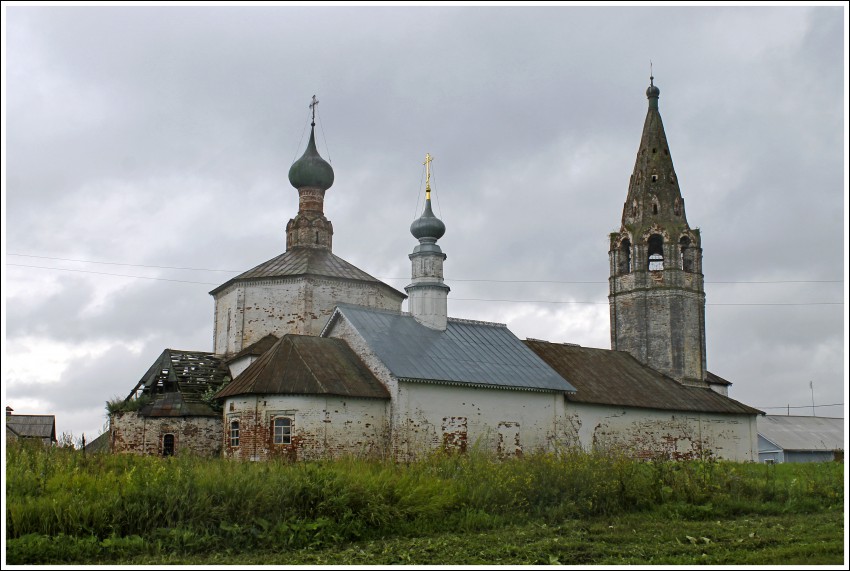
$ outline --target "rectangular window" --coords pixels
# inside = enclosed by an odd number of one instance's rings
[[[278,417],[273,420],[272,426],[273,432],[273,443],[277,445],[286,445],[291,444],[292,428],[292,419],[287,417]]]
[[[238,447],[239,445],[240,432],[239,421],[234,419],[230,424],[230,447]]]

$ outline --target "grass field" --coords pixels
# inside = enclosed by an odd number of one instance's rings
[[[164,459],[123,455],[84,456],[76,450],[9,446],[7,453],[6,563],[11,564],[269,564],[290,565],[377,564],[842,564],[844,560],[844,469],[841,463],[772,466],[721,462],[637,462],[618,455],[572,451],[501,462],[481,454],[458,456],[436,455],[421,463],[406,465],[355,459],[312,463],[247,463],[184,457]]]

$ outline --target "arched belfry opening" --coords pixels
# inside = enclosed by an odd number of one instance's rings
[[[630,239],[626,238],[621,241],[619,256],[619,265],[618,272],[621,274],[627,274],[631,272],[631,244]]]
[[[658,234],[652,234],[648,240],[648,267],[649,271],[658,271],[664,269],[663,246],[664,240],[662,236]]]

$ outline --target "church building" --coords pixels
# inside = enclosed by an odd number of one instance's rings
[[[447,256],[437,243],[447,229],[431,210],[430,155],[426,155],[426,196],[423,214],[412,223],[411,282],[401,293],[331,253],[333,229],[323,212],[324,194],[335,180],[332,167],[318,153],[315,142],[315,108],[307,150],[290,168],[289,180],[299,193],[299,213],[286,225],[286,252],[214,288],[214,353],[205,355],[211,372],[205,402],[214,409],[222,408],[214,422],[204,424],[205,441],[218,440],[207,452],[245,461],[278,458],[302,460],[358,455],[413,461],[439,448],[464,452],[474,446],[502,457],[580,446],[585,449],[617,449],[637,457],[693,458],[710,456],[742,461],[756,460],[756,416],[763,413],[727,397],[728,382],[706,370],[705,302],[700,232],[689,227],[658,107],[659,90],[650,79],[649,106],[619,230],[609,236],[611,350],[529,339],[522,342],[503,324],[448,317],[443,267]],[[144,412],[164,408],[151,403],[137,412],[111,416],[112,443],[121,442],[123,451],[151,452],[132,444],[126,424],[154,426]],[[157,404],[182,386],[141,382],[127,400],[145,396]],[[173,421],[145,435],[175,453]]]

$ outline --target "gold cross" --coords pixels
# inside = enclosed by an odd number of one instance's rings
[[[430,164],[434,158],[430,154],[426,152],[425,162],[423,163],[426,167],[426,200],[430,200],[430,191],[431,193],[430,184]]]

